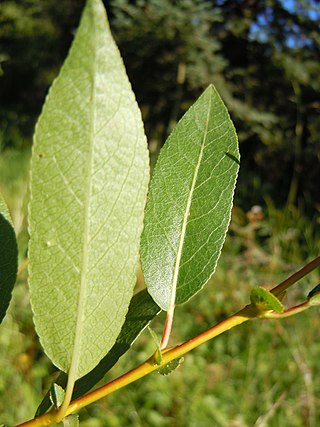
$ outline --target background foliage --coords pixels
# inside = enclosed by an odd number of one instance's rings
[[[318,59],[320,54],[319,6],[314,0],[244,0],[238,1],[218,0],[214,1],[202,0],[114,0],[106,4],[113,32],[125,62],[129,76],[143,112],[147,135],[153,151],[157,152],[174,124],[209,83],[214,83],[229,108],[240,137],[245,187],[238,190],[238,202],[261,203],[262,195],[269,194],[280,207],[285,203],[289,195],[289,204],[298,203],[312,215],[320,210],[316,176],[320,173],[319,152],[320,118],[319,114],[320,66]],[[1,147],[30,147],[34,123],[39,113],[47,90],[65,57],[85,1],[63,0],[58,4],[54,1],[29,0],[22,2],[6,0],[2,3],[0,11],[1,69],[0,109]]]
[[[318,255],[320,195],[318,188],[320,168],[320,67],[318,59],[320,55],[319,6],[314,0],[213,0],[112,0],[107,6],[112,30],[124,59],[127,71],[143,113],[153,163],[167,135],[180,117],[209,83],[214,83],[228,107],[239,136],[242,160],[231,229],[213,282],[193,302],[177,311],[175,339],[179,341],[194,335],[247,303],[249,291],[253,286],[275,284],[306,260]],[[316,308],[313,312],[280,322],[258,322],[245,326],[206,345],[187,357],[184,365],[167,379],[156,374],[83,411],[82,419],[92,417],[87,426],[174,426],[208,425],[229,426],[266,425],[315,426],[319,424],[319,343],[315,340],[320,329]],[[0,5],[0,189],[10,209],[18,238],[21,263],[25,259],[27,246],[26,215],[29,152],[34,125],[49,87],[67,53],[84,4],[84,0],[23,0],[5,0]],[[0,412],[8,425],[31,417],[54,375],[54,370],[40,348],[33,327],[26,283],[26,271],[21,270],[13,301],[0,331]],[[113,377],[146,358],[154,349],[147,332],[112,373]],[[304,281],[304,288],[290,293],[290,298],[296,301],[317,283],[317,272]],[[160,318],[154,326],[160,333],[164,319]],[[262,205],[262,213],[249,209],[254,204]],[[244,389],[247,394],[246,399],[239,399]]]

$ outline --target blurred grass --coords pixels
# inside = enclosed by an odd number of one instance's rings
[[[255,320],[241,326],[196,349],[185,357],[185,362],[167,378],[155,373],[80,411],[81,426],[88,427],[167,427],[215,426],[228,427],[285,427],[320,426],[320,374],[319,309],[315,308],[300,315],[280,321]],[[311,222],[302,216],[298,210],[278,211],[270,200],[266,200],[266,208],[262,211],[249,210],[245,212],[238,207],[234,208],[232,223],[216,273],[204,289],[192,301],[176,309],[172,344],[177,343],[196,335],[239,309],[248,302],[250,290],[255,286],[273,287],[318,254],[319,238],[316,232],[317,221]],[[9,311],[0,329],[0,422],[10,426],[31,418],[55,375],[55,370],[42,351],[33,327],[27,282],[27,271],[23,270],[16,285]],[[0,189],[11,211],[18,238],[21,263],[26,256],[28,235],[26,225],[29,152],[6,151],[0,158]],[[153,341],[146,330],[132,348],[106,377],[106,381],[125,372],[150,356],[154,350]],[[300,302],[319,281],[319,271],[314,271],[289,291],[285,303],[290,305]],[[164,321],[163,313],[151,326],[160,336]],[[139,276],[139,287],[143,280]]]

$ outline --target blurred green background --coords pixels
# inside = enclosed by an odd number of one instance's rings
[[[271,287],[319,254],[320,168],[320,9],[318,1],[304,0],[217,0],[213,1],[197,0],[114,0],[106,3],[112,31],[123,56],[127,71],[143,115],[153,165],[160,149],[174,125],[209,83],[214,83],[228,107],[238,133],[242,158],[231,227],[216,273],[204,290],[188,304],[179,308],[175,317],[173,343],[188,339],[247,304],[250,288],[259,285]],[[81,426],[118,426],[201,426],[241,427],[246,426],[320,426],[319,309],[314,309],[296,317],[281,321],[254,321],[224,335],[189,354],[180,368],[168,377],[153,374],[81,412]],[[84,4],[84,0],[8,0],[0,2],[0,190],[9,205],[18,238],[21,270],[9,312],[0,328],[0,422],[12,425],[31,417],[55,375],[55,371],[41,350],[32,322],[25,266],[28,239],[27,230],[28,171],[33,129],[48,89],[67,53]],[[153,350],[152,340],[147,331],[109,375],[113,378],[144,360]],[[313,272],[288,294],[286,304],[298,303],[319,280],[319,273]],[[152,325],[160,335],[164,320],[162,315]],[[261,212],[255,213],[254,205],[262,206]],[[144,284],[140,274],[138,287]]]

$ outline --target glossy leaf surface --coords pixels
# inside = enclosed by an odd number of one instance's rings
[[[5,203],[1,195],[0,196],[0,323],[2,322],[7,310],[11,299],[12,291],[17,275],[18,252],[15,234],[9,213]]]
[[[100,0],[88,0],[71,49],[58,77],[52,85],[36,128],[31,169],[30,236],[30,286],[36,329],[45,351],[54,364],[77,379],[93,369],[114,344],[123,324],[135,283],[139,244],[148,180],[148,153],[140,114],[118,50],[112,38],[103,5]]]
[[[152,178],[147,204],[141,247],[142,266],[149,292],[162,309],[167,310],[174,305],[185,302],[200,290],[214,272],[225,238],[230,219],[234,189],[239,166],[239,153],[236,133],[225,106],[215,89],[211,84],[179,122],[161,151]]]

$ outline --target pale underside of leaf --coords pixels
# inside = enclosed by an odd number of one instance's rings
[[[186,301],[199,291],[214,272],[222,247],[230,220],[233,196],[239,165],[239,153],[236,133],[225,107],[214,87],[210,86],[179,122],[161,152],[152,179],[147,204],[144,229],[141,246],[142,265],[149,291],[159,306],[164,310]]]
[[[148,155],[141,117],[119,53],[111,36],[102,2],[98,0],[89,0],[71,49],[58,77],[52,86],[36,128],[31,169],[31,195],[29,228],[31,237],[29,253],[30,259],[29,280],[36,328],[44,349],[55,365],[64,371],[72,370],[75,378],[83,376],[95,366],[113,345],[124,321],[135,282],[139,244],[148,178]]]

